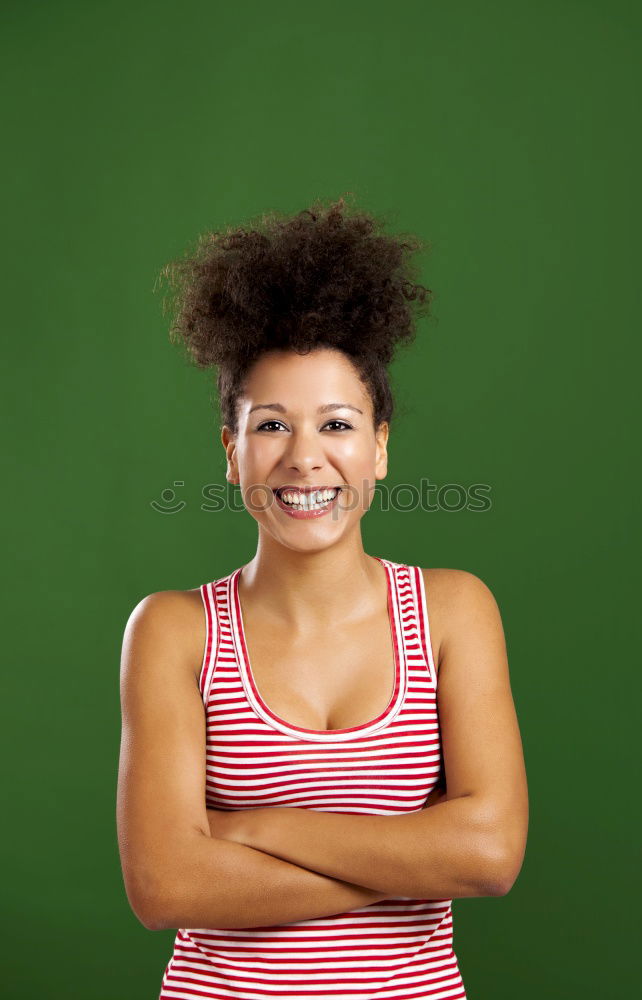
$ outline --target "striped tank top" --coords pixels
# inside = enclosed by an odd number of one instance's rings
[[[200,588],[208,627],[199,684],[206,712],[206,807],[227,810],[288,806],[339,813],[390,815],[419,811],[440,776],[441,746],[436,702],[437,676],[433,659],[422,569],[378,558],[387,572],[389,624],[394,641],[395,677],[393,693],[385,710],[370,722],[346,729],[322,731],[295,726],[276,715],[264,702],[253,678],[248,656],[238,592],[239,569]],[[466,995],[453,945],[452,900],[390,897],[347,912],[281,925],[237,929],[183,928],[177,930],[172,954],[164,972],[159,1000],[196,998],[256,1000],[287,998],[294,1000],[369,1000],[373,998],[465,1000]]]

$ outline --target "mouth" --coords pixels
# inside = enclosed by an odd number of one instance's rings
[[[334,506],[343,488],[342,486],[333,486],[309,488],[304,489],[285,486],[273,489],[279,507],[289,513],[313,515],[323,513]]]

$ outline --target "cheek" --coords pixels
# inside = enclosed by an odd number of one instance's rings
[[[257,437],[248,439],[239,455],[239,461],[248,476],[259,479],[265,471],[269,472],[271,465],[277,460],[282,448],[281,444],[272,437]]]
[[[270,509],[274,502],[273,493],[259,482],[253,481],[242,482],[242,491],[243,503],[246,509],[252,516],[260,518]]]
[[[372,442],[356,435],[347,435],[334,442],[332,448],[328,447],[328,454],[335,455],[356,464],[361,467],[366,467],[374,462],[375,450]]]
[[[372,443],[358,442],[353,440],[342,443],[342,448],[335,448],[331,461],[345,478],[349,484],[350,488],[343,502],[348,510],[363,511],[368,509],[372,501],[373,491],[376,482],[375,469],[376,454]]]
[[[340,449],[336,449],[336,461],[343,467],[346,474],[351,480],[368,480],[374,477],[376,456],[374,448],[362,441],[353,440],[346,442]]]

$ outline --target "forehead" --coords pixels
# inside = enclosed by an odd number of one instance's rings
[[[370,404],[369,396],[354,366],[348,358],[340,352],[332,349],[318,349],[303,356],[293,351],[272,351],[258,359],[248,374],[239,404],[247,412],[258,404],[278,402],[290,410],[314,409],[332,402],[346,403],[359,408],[365,413]]]

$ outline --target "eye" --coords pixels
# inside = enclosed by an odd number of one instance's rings
[[[276,420],[269,420],[271,421],[266,421],[261,424],[257,427],[257,430],[262,430],[268,426],[268,425],[281,424],[281,426],[283,426],[280,421]]]
[[[339,420],[333,420],[328,422],[325,426],[328,426],[328,424],[341,425],[340,429],[352,429],[351,425],[343,421]]]
[[[324,427],[331,425],[338,425],[340,430],[352,429],[351,425],[344,421],[338,420],[332,420],[325,423]],[[262,422],[257,428],[257,432],[266,429],[271,425],[277,425],[284,426],[281,421],[275,420],[271,420]]]

